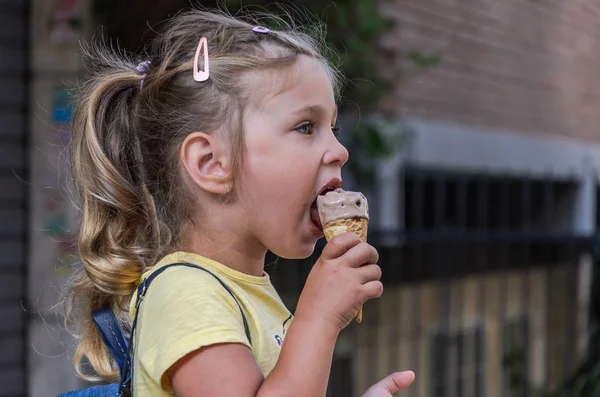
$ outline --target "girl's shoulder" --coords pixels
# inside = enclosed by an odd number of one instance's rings
[[[188,270],[181,274],[190,274],[193,269],[200,269],[201,273],[209,273],[228,283],[232,283],[242,285],[250,285],[267,286],[271,284],[269,276],[266,272],[261,276],[255,276],[243,273],[233,269],[223,264],[202,255],[184,251],[177,251],[164,256],[155,266],[147,271],[142,277],[143,280],[159,269],[169,266],[179,268],[183,266],[174,266],[180,264],[187,265]]]
[[[236,308],[235,302],[231,302],[232,298],[231,290],[236,288],[235,284],[214,265],[212,260],[184,252],[177,252],[166,256],[150,269],[143,274],[141,281],[146,283],[147,290],[143,302],[144,311],[161,312],[172,310],[178,310],[189,305],[197,306],[204,304],[208,306],[218,306],[227,305]],[[135,293],[130,302],[130,317],[133,318],[138,297]]]

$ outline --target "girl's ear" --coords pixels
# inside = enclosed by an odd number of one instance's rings
[[[215,194],[227,194],[229,189],[227,183],[229,183],[231,174],[229,153],[225,148],[222,141],[208,134],[201,132],[193,132],[187,136],[181,146],[180,159],[187,173],[197,186],[208,192]]]

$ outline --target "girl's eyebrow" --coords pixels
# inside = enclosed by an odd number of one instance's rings
[[[311,114],[315,114],[319,116],[326,116],[328,113],[327,109],[323,106],[319,104],[315,104],[317,105],[312,105],[306,106],[293,112],[293,115],[310,113]],[[336,105],[333,110],[333,119],[337,118],[338,109],[337,105]]]

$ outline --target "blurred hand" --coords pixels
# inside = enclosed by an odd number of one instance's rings
[[[397,372],[385,378],[369,388],[362,397],[392,397],[393,393],[394,393],[401,389],[409,386],[415,380],[415,374],[411,371],[406,371],[402,372]]]

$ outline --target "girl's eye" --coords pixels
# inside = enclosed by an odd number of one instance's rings
[[[301,125],[294,129],[302,134],[308,135],[312,135],[314,132],[314,123],[310,123],[308,122],[306,123]]]

